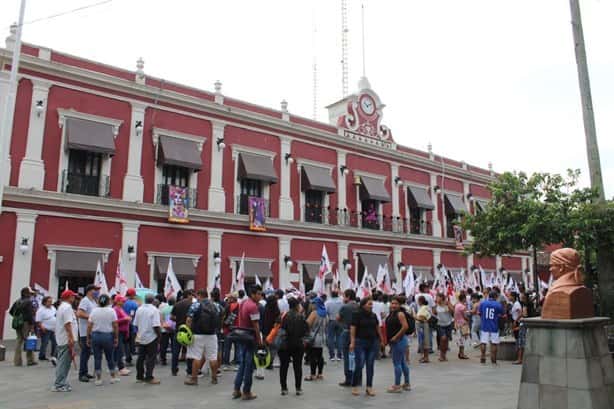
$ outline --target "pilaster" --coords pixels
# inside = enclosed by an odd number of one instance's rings
[[[217,252],[221,254],[222,246],[222,238],[223,234],[222,230],[213,229],[209,229],[207,232],[208,242],[206,259],[207,261],[207,289],[210,290],[214,287],[216,277],[220,274],[220,269],[221,263],[216,265],[213,254]]]
[[[348,173],[347,169],[344,174],[340,170],[341,166],[346,166],[346,151],[337,151],[337,167],[335,171],[338,172],[337,185],[337,197],[338,205],[339,209],[343,209],[347,208],[347,199],[346,197],[347,193],[346,182]]]
[[[391,166],[391,177],[392,199],[392,216],[396,219],[400,214],[399,207],[400,209],[399,200],[399,185],[394,181],[398,177],[399,167],[398,165],[393,163],[389,166]]]
[[[220,148],[218,141],[223,141],[224,135],[225,123],[218,121],[212,121],[211,174],[210,185],[208,193],[208,208],[210,211],[225,212],[225,192],[222,185],[224,149]]]
[[[432,233],[434,237],[442,237],[442,225],[439,219],[439,209],[440,205],[439,194],[434,191],[435,186],[437,186],[437,175],[431,173],[430,176],[431,197],[433,202],[434,208],[432,211]]]
[[[398,282],[402,282],[403,278],[401,272],[399,271],[398,264],[402,262],[402,247],[398,246],[394,246],[393,249],[393,264],[392,269],[395,275]]]
[[[346,282],[349,275],[347,270],[344,267],[343,262],[345,259],[349,259],[348,251],[349,243],[345,241],[340,241],[337,243],[338,255],[338,259],[339,279],[342,283],[341,286],[344,287]],[[354,268],[353,264],[351,268]]]
[[[292,239],[288,236],[280,236],[278,240],[279,245],[278,262],[278,271],[279,283],[278,288],[286,289],[290,286],[291,281],[298,281],[297,274],[292,273],[283,260],[285,256],[291,256],[291,245]]]
[[[436,268],[440,263],[441,265],[441,250],[439,249],[433,249],[433,267]]]
[[[141,167],[143,138],[145,122],[145,110],[147,106],[133,101],[132,108],[130,130],[128,168],[124,180],[124,184],[123,199],[132,202],[143,202],[143,179],[141,173]]]
[[[125,274],[128,287],[135,287],[136,268],[136,264],[138,256],[138,234],[140,225],[137,223],[122,223],[122,246],[120,256],[122,269]],[[133,246],[135,257],[131,261],[128,251],[129,246]],[[141,272],[141,280],[143,277],[143,272]]]
[[[290,138],[282,137],[281,140],[281,156],[280,160],[281,164],[281,170],[280,174],[281,178],[280,205],[279,203],[280,211],[280,219],[285,220],[293,220],[294,216],[294,208],[292,200],[290,196],[290,170],[292,165],[289,161],[285,159],[286,155],[291,155],[291,142]]]

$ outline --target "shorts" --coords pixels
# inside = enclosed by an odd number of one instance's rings
[[[209,361],[217,361],[218,357],[218,346],[217,335],[213,334],[212,335],[194,334],[193,339],[193,343],[187,347],[186,358],[191,359],[200,360],[204,358]]]
[[[516,338],[516,346],[519,348],[524,348],[526,343],[526,336],[527,328],[525,325],[521,324],[521,325]]]
[[[481,344],[486,344],[490,343],[496,345],[500,343],[499,333],[497,332],[490,332],[480,331],[480,340]]]
[[[452,340],[452,324],[445,326],[437,326],[437,336],[440,337],[446,336],[449,340]]]

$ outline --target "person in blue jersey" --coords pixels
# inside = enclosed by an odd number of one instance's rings
[[[501,303],[496,300],[498,295],[495,291],[491,291],[487,300],[480,303],[479,312],[481,320],[480,342],[481,356],[480,362],[483,364],[487,361],[485,357],[487,344],[490,343],[490,349],[491,361],[493,365],[496,365],[496,360],[497,346],[500,342],[499,333],[499,319],[505,314]]]

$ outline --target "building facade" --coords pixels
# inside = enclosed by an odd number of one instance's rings
[[[463,255],[454,236],[453,222],[464,212],[476,212],[490,199],[486,184],[495,177],[492,171],[396,144],[390,130],[381,123],[383,104],[364,78],[359,91],[329,106],[330,123],[316,122],[290,113],[284,101],[278,111],[224,96],[218,82],[213,93],[146,76],[140,60],[135,71],[123,70],[26,43],[22,48],[18,92],[8,161],[0,170],[1,181],[6,185],[0,218],[0,318],[5,338],[14,337],[6,311],[23,286],[38,284],[55,296],[67,286],[77,291],[93,280],[98,260],[111,286],[119,263],[132,286],[137,274],[145,286],[161,289],[170,257],[182,286],[211,287],[219,274],[222,290],[229,290],[243,254],[247,279],[271,279],[276,287],[310,285],[319,264],[324,245],[341,278],[361,279],[366,268],[372,274],[384,262],[400,281],[406,264],[428,276],[438,263],[455,270],[480,264],[486,269],[504,268],[515,273],[533,265],[526,254],[489,258]],[[183,189],[189,214],[189,223],[169,222],[169,209],[175,201],[175,186]],[[6,94],[14,39],[9,37],[5,48],[0,50],[0,93]],[[251,231],[249,223],[251,197],[264,205],[266,231]]]

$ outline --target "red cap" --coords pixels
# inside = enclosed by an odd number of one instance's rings
[[[61,293],[61,299],[65,299],[73,296],[77,296],[78,294],[69,289],[67,289]]]
[[[129,288],[126,292],[126,296],[128,297],[132,296],[136,296],[136,292],[134,288]]]
[[[115,304],[116,303],[120,303],[120,302],[122,303],[126,301],[126,298],[120,295],[116,295],[114,299]]]

